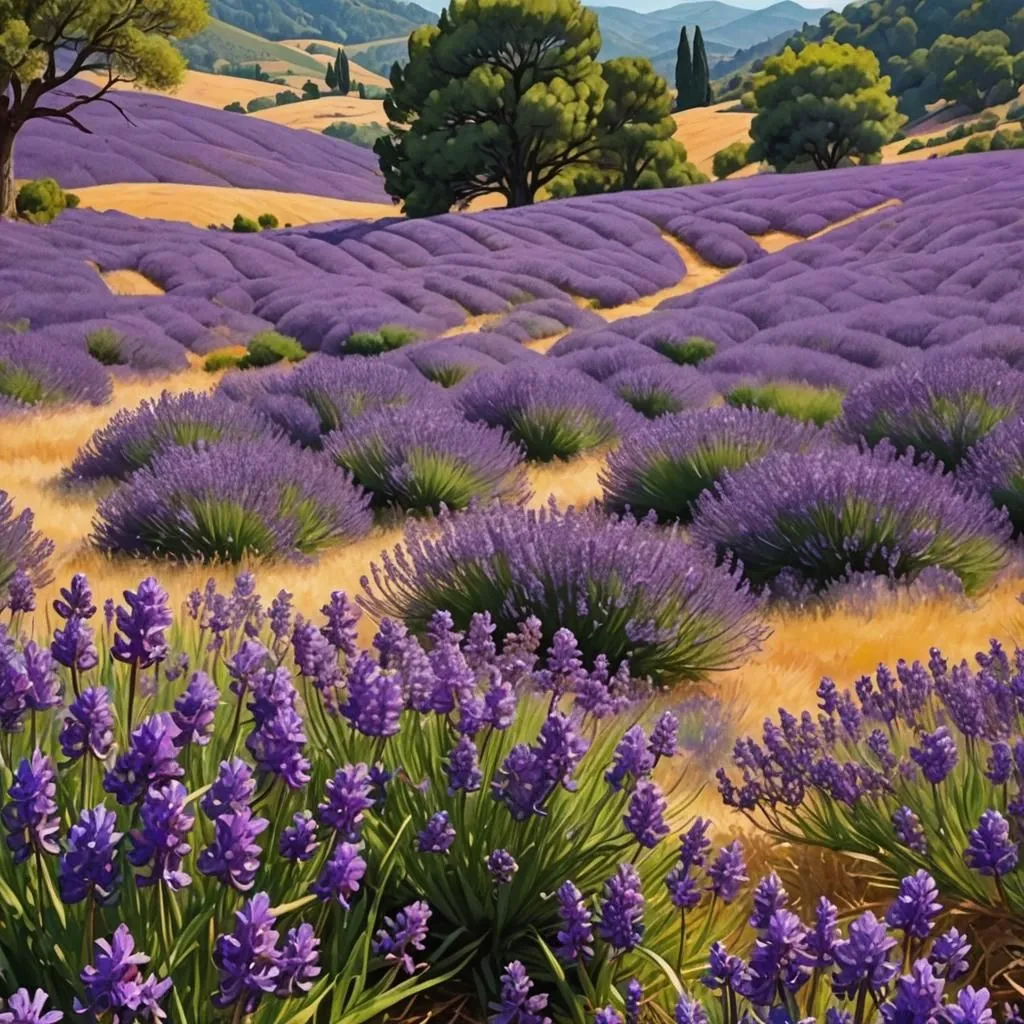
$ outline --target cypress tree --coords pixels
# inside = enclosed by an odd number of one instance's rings
[[[692,101],[692,106],[707,106],[711,103],[712,93],[710,82],[710,73],[707,55],[700,27],[696,26],[694,38]]]
[[[325,79],[326,84],[329,90],[334,91],[337,87],[337,81],[333,64],[328,64],[326,68]]]
[[[693,65],[686,25],[681,28],[677,54],[677,59],[675,69],[676,101],[675,106],[676,110],[683,110],[692,105],[691,99],[693,84]]]
[[[351,91],[351,83],[349,65],[347,56],[343,50],[339,49],[336,61],[336,76],[338,80],[338,89],[341,94],[346,95]]]

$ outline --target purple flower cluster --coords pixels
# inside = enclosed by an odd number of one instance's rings
[[[27,508],[16,514],[13,502],[6,491],[0,489],[0,609],[10,602],[9,588],[16,574],[20,572],[37,588],[44,586],[52,580],[47,564],[55,545],[34,529],[34,513]]]

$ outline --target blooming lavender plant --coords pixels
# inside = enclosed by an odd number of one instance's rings
[[[25,575],[33,586],[37,588],[47,585],[52,578],[47,566],[48,560],[54,549],[53,542],[45,538],[34,529],[34,514],[27,508],[16,514],[13,502],[6,491],[0,490],[0,606],[5,606],[9,600],[9,590],[16,573],[20,572]]]

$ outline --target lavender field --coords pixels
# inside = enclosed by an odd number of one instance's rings
[[[0,1024],[52,1024],[64,1020],[457,1024],[1020,1024],[1024,983],[1024,650],[1015,649],[1024,511],[1024,153],[998,152],[947,160],[747,179],[416,220],[346,221],[242,234],[70,209],[47,226],[0,222],[0,771],[6,848],[0,855]],[[128,97],[148,133],[134,138],[97,110],[97,131],[60,170],[63,186],[130,180],[212,183],[381,200],[369,157],[342,143],[150,97]],[[63,131],[49,126],[20,145],[25,174],[51,174]]]

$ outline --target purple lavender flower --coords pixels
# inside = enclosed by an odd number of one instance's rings
[[[671,831],[663,818],[668,805],[659,786],[648,779],[639,779],[630,798],[627,812],[623,819],[626,828],[634,836],[641,847],[652,849]]]
[[[594,1024],[623,1024],[623,1018],[613,1007],[610,1006],[597,1010],[594,1017]]]
[[[313,681],[314,685],[321,693],[328,694],[341,682],[341,674],[338,663],[338,653],[315,624],[297,615],[292,635],[293,652],[300,675]]]
[[[279,934],[274,927],[276,920],[271,908],[269,895],[257,892],[235,915],[236,920],[232,933],[218,936],[212,956],[219,973],[219,988],[212,1001],[218,1007],[223,1009],[240,1003],[244,1014],[253,1013],[265,995],[277,990],[280,973],[281,954],[277,947]]]
[[[116,830],[117,822],[115,813],[101,805],[82,811],[77,822],[69,830],[67,851],[61,854],[58,873],[58,886],[61,898],[67,904],[79,903],[91,894],[102,904],[115,897],[121,881],[116,849],[124,835]]]
[[[819,970],[825,970],[835,963],[835,946],[841,936],[838,926],[838,908],[825,897],[820,897],[816,905],[814,923],[806,938],[806,944],[812,967]]]
[[[55,629],[50,649],[53,657],[59,664],[79,672],[89,671],[98,664],[98,653],[95,645],[93,629],[81,618],[73,615],[62,628]]]
[[[773,871],[760,880],[755,888],[752,900],[753,906],[753,911],[749,919],[749,925],[756,930],[761,931],[767,928],[769,920],[776,911],[784,909],[788,906],[789,897],[777,873]]]
[[[327,618],[327,622],[322,628],[322,632],[333,648],[350,660],[357,656],[357,629],[362,610],[342,591],[333,591],[330,596],[330,601],[321,608],[321,613]]]
[[[148,577],[140,583],[136,592],[125,591],[124,596],[127,607],[118,607],[116,615],[118,632],[115,636],[111,648],[111,656],[116,660],[145,669],[165,659],[167,655],[165,630],[171,626],[173,619],[167,594],[154,577]]]
[[[920,747],[910,747],[910,756],[920,767],[926,779],[935,786],[941,783],[956,766],[958,759],[957,747],[947,727],[941,725],[934,733],[922,733],[920,740]]]
[[[45,1005],[49,997],[41,988],[30,994],[29,989],[22,988],[12,994],[6,1002],[6,1011],[0,1011],[0,1024],[57,1024],[64,1019],[64,1014],[57,1010],[46,1011]]]
[[[641,726],[635,724],[624,734],[616,747],[612,767],[605,773],[605,778],[614,791],[620,791],[628,777],[638,780],[647,776],[653,768],[655,757],[648,748],[647,736]]]
[[[294,813],[292,820],[293,824],[283,829],[279,841],[279,854],[291,863],[309,861],[319,846],[316,823],[310,810]]]
[[[919,870],[912,875],[908,875],[901,880],[896,898],[886,914],[885,920],[889,927],[903,931],[907,935],[919,939],[924,939],[934,926],[935,919],[942,909],[942,905],[938,901],[938,889],[934,879],[927,871]]]
[[[365,735],[377,737],[388,737],[397,734],[400,728],[400,719],[405,703],[405,697],[400,680],[397,674],[382,670],[367,651],[363,651],[356,658],[348,677],[348,700],[339,710],[355,730]]]
[[[495,1012],[489,1017],[490,1024],[551,1024],[550,1018],[544,1015],[548,1002],[548,996],[544,994],[529,995],[534,984],[528,976],[522,962],[514,961],[506,966],[505,971],[501,976],[501,986],[500,1002],[489,1004],[489,1008]]]
[[[194,743],[200,746],[206,746],[212,737],[215,715],[221,700],[219,689],[204,672],[196,672],[192,677],[184,693],[179,696],[175,703],[171,717],[180,732],[175,739],[176,746],[184,747]]]
[[[94,616],[97,610],[87,577],[81,573],[76,573],[71,579],[69,587],[60,589],[60,598],[53,600],[53,607],[60,618],[67,620],[73,617],[88,619]]]
[[[276,649],[288,634],[291,624],[293,595],[282,588],[272,601],[268,615],[271,634],[274,639],[274,645]]]
[[[708,874],[710,881],[710,891],[728,905],[738,894],[743,885],[749,880],[743,856],[742,846],[739,840],[735,840],[727,846],[721,849],[708,868]]]
[[[259,870],[262,849],[255,839],[269,826],[268,820],[261,817],[254,817],[251,808],[245,807],[235,812],[221,814],[214,822],[215,832],[213,842],[200,853],[197,864],[200,872],[214,878],[240,892],[245,892],[252,888],[256,874]]]
[[[504,731],[514,723],[517,706],[517,702],[511,682],[503,678],[498,668],[492,666],[489,671],[489,683],[484,695],[484,704],[487,721],[495,730]]]
[[[995,1024],[995,1018],[989,1006],[990,995],[988,990],[984,988],[977,990],[971,986],[967,986],[958,993],[956,1005],[948,1006],[944,1011],[946,1020],[951,1024]]]
[[[1010,839],[1009,824],[999,812],[990,808],[983,813],[976,828],[970,831],[968,846],[964,853],[964,859],[968,866],[986,876],[992,876],[998,879],[1014,870],[1018,863],[1018,844]]]
[[[643,998],[643,987],[638,979],[634,978],[627,983],[624,1000],[625,1006],[625,1024],[639,1024],[639,1017],[640,1009]]]
[[[475,670],[481,669],[490,664],[494,661],[497,651],[493,637],[496,627],[489,612],[476,612],[471,616],[465,642],[463,646],[463,652],[468,665]]]
[[[169,713],[163,712],[151,716],[132,731],[127,751],[118,756],[113,767],[106,775],[103,782],[104,790],[114,795],[119,804],[126,806],[139,802],[150,788],[182,777],[185,771],[177,761],[178,748],[174,745],[179,731]]]
[[[311,989],[315,979],[322,973],[319,964],[319,941],[311,924],[303,923],[288,931],[277,962],[279,971],[274,995],[285,999],[303,995]]]
[[[337,845],[324,865],[318,878],[310,887],[310,892],[323,901],[335,899],[343,909],[349,910],[351,899],[359,889],[367,867],[365,860],[360,856],[358,847],[348,842],[342,842]]]
[[[371,786],[368,768],[364,762],[340,767],[332,778],[325,783],[325,799],[318,805],[316,816],[321,823],[337,831],[342,839],[351,842],[357,842],[361,834],[365,811],[372,809],[373,803],[370,793]]]
[[[30,684],[25,693],[25,701],[27,710],[41,712],[54,708],[62,704],[63,690],[54,667],[54,660],[49,650],[40,647],[33,641],[28,641],[22,651],[25,673]]]
[[[416,963],[410,951],[415,950],[422,951],[427,937],[429,921],[432,913],[430,908],[424,901],[417,901],[406,906],[393,918],[385,918],[385,927],[378,930],[371,946],[374,955],[383,957],[386,961],[402,968],[411,977],[422,965]]]
[[[574,691],[588,676],[583,666],[582,656],[575,635],[568,629],[563,627],[555,631],[548,653],[546,667],[536,674],[537,682],[541,689],[558,695]]]
[[[1008,744],[1001,740],[992,744],[986,768],[985,775],[993,785],[1000,786],[1007,784],[1014,770],[1014,762],[1011,750]]]
[[[554,950],[559,959],[568,964],[581,960],[589,960],[594,956],[592,915],[584,900],[583,895],[571,881],[567,879],[557,891],[558,909],[561,926],[556,935],[558,944]]]
[[[482,785],[483,777],[479,764],[479,753],[475,742],[468,736],[463,735],[449,754],[445,769],[448,780],[448,792],[450,796],[461,791],[469,793],[478,791]]]
[[[599,934],[615,951],[629,951],[637,947],[642,940],[645,928],[643,918],[645,902],[642,892],[639,874],[631,864],[620,864],[614,876],[606,882],[599,926]]]
[[[12,614],[27,613],[34,611],[36,607],[35,590],[31,577],[24,569],[18,568],[9,578],[7,586],[7,607]]]
[[[681,993],[674,1009],[674,1018],[675,1024],[708,1024],[708,1019],[706,1013],[700,1003],[690,998],[686,993]]]
[[[8,833],[7,844],[12,853],[15,864],[22,863],[34,852],[53,855],[61,851],[56,837],[59,828],[58,807],[55,799],[56,789],[56,771],[52,761],[37,748],[30,759],[23,758],[15,770],[13,780],[8,790],[10,801],[3,808],[0,817]]]
[[[76,760],[89,751],[99,760],[105,759],[113,746],[115,721],[108,691],[102,687],[85,689],[70,705],[62,726],[59,738],[63,755],[70,760]]]
[[[738,992],[745,987],[747,975],[746,965],[737,957],[729,953],[720,941],[715,941],[709,949],[708,967],[701,979],[703,985],[711,990],[726,992]]]
[[[672,868],[666,877],[665,882],[672,904],[680,910],[687,910],[692,909],[700,903],[703,893],[693,873],[694,868],[688,863],[681,860],[676,866]]]
[[[217,775],[210,787],[201,799],[200,806],[209,819],[215,820],[224,814],[235,813],[250,806],[255,792],[256,784],[251,767],[239,758],[235,757],[228,761],[222,761],[218,769]]]
[[[662,714],[652,730],[649,742],[649,751],[657,758],[671,758],[676,754],[679,725],[679,718],[669,710]]]
[[[931,965],[925,960],[918,960],[912,965],[910,974],[902,977],[897,981],[892,997],[881,1006],[881,1019],[887,1024],[911,1024],[942,1020],[944,980],[935,977]]]
[[[140,888],[165,882],[171,891],[175,892],[191,883],[191,877],[180,869],[182,861],[193,849],[186,839],[196,820],[186,809],[187,792],[182,784],[177,781],[149,789],[139,811],[142,828],[130,834],[133,848],[128,855],[129,862],[137,867],[150,866],[150,875],[136,874],[136,883]]]
[[[493,885],[497,887],[510,885],[518,869],[518,865],[514,858],[505,849],[496,849],[490,852],[485,860]]]
[[[280,777],[289,788],[297,790],[305,786],[310,780],[310,763],[303,753],[307,739],[302,718],[293,707],[284,706],[280,708],[247,737],[245,744],[260,771]]]
[[[837,969],[833,977],[833,991],[841,998],[853,998],[864,984],[875,994],[885,988],[898,974],[899,966],[888,959],[888,953],[897,944],[897,940],[889,935],[883,922],[879,921],[872,912],[867,911],[850,924],[848,938],[837,942],[834,949],[834,956]]]
[[[707,856],[711,849],[711,842],[707,837],[707,833],[711,825],[711,820],[697,817],[681,838],[679,855],[681,860],[684,864],[702,868],[706,862]]]
[[[905,805],[895,811],[892,818],[892,822],[896,838],[905,846],[912,851],[922,856],[926,855],[928,849],[926,837],[919,818],[913,810]]]
[[[772,913],[756,941],[749,965],[749,974],[743,993],[756,1005],[769,1005],[781,987],[790,992],[796,992],[811,975],[806,944],[807,931],[797,915],[785,909],[780,909]]]
[[[456,837],[456,832],[450,823],[448,812],[444,811],[439,811],[432,816],[417,836],[417,848],[420,853],[428,853],[445,854],[451,849]]]
[[[159,1004],[171,987],[171,979],[158,980],[153,974],[144,979],[139,967],[150,960],[147,954],[135,952],[135,942],[127,925],[120,924],[110,940],[101,939],[96,942],[95,964],[84,967],[80,977],[84,992],[84,1000],[74,999],[75,1014],[88,1014],[101,1019],[110,1013],[112,1024],[130,1024],[135,1021],[164,1019],[165,1015]]]
[[[972,946],[966,937],[955,928],[951,928],[935,940],[928,958],[934,969],[937,976],[953,981],[966,974],[969,968],[968,956]]]
[[[289,671],[286,667],[281,666],[276,669],[258,668],[252,675],[249,683],[250,697],[247,706],[251,713],[255,730],[261,730],[282,711],[295,711],[298,700],[298,694]]]

